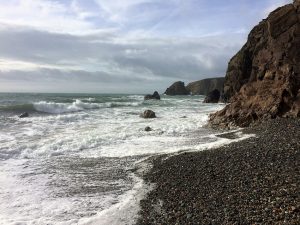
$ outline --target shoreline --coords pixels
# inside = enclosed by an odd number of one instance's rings
[[[297,224],[300,220],[300,119],[277,119],[264,122],[258,125],[242,130],[246,134],[255,134],[257,137],[251,138],[213,149],[200,152],[186,152],[175,156],[164,155],[152,158],[153,168],[143,176],[146,183],[155,184],[155,188],[148,193],[147,197],[140,202],[141,208],[137,225],[150,224],[283,224]]]

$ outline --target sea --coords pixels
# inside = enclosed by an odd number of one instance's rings
[[[161,100],[150,100],[144,101],[144,96],[137,94],[51,94],[29,93],[0,93],[0,224],[6,225],[87,224],[111,225],[134,224],[138,216],[139,208],[139,203],[153,187],[143,181],[142,177],[137,174],[136,170],[145,170],[151,168],[147,159],[163,154],[177,154],[190,151],[201,151],[227,144],[234,140],[222,137],[219,131],[214,131],[206,127],[207,122],[210,114],[223,108],[225,104],[206,104],[202,103],[204,96],[161,96]],[[158,118],[150,119],[141,118],[140,114],[147,109],[153,110]],[[21,113],[28,112],[29,118],[18,118]],[[152,127],[150,132],[144,131],[147,126]],[[237,140],[244,137],[240,136]]]

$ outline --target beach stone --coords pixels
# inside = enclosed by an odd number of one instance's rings
[[[151,95],[149,94],[144,96],[144,100],[160,100],[160,96],[158,92],[156,91]]]
[[[24,118],[29,117],[29,113],[25,112],[21,114],[20,113],[19,118]]]
[[[204,99],[203,103],[218,103],[221,95],[219,90],[215,89],[213,91],[209,92],[205,99]]]
[[[237,125],[243,127],[248,126],[252,123],[263,120],[272,119],[278,117],[300,117],[300,56],[299,52],[300,46],[300,17],[299,0],[292,4],[288,4],[270,13],[268,17],[253,28],[249,35],[246,43],[236,55],[229,62],[225,79],[224,88],[224,97],[229,100],[229,104],[222,110],[214,114],[210,118],[210,123],[213,125],[232,122]]]
[[[145,110],[141,115],[141,117],[146,119],[147,118],[156,118],[155,112],[151,110]]]

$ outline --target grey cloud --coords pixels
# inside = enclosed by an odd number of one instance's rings
[[[44,92],[76,92],[89,93],[89,92],[100,93],[151,93],[154,89],[163,92],[166,86],[170,84],[173,81],[169,79],[164,79],[163,82],[159,80],[149,80],[138,77],[130,76],[112,75],[101,72],[73,71],[68,71],[53,69],[41,69],[34,71],[22,71],[14,70],[7,72],[0,71],[0,90],[5,92],[9,91]]]
[[[45,92],[78,92],[111,93],[111,92],[118,93],[146,93],[147,91],[151,92],[154,88],[162,92],[164,89],[166,84],[168,84],[172,81],[165,78],[165,83],[156,80],[150,81],[140,77],[128,76],[122,76],[122,74],[115,76],[102,72],[92,72],[76,70],[71,71],[52,69],[41,69],[33,71],[25,71],[13,70],[4,72],[0,70],[0,87],[1,91],[25,91],[32,92],[30,91]]]
[[[77,36],[66,34],[57,34],[34,30],[23,30],[19,31],[15,29],[10,30],[0,30],[0,45],[1,57],[21,60],[42,63],[60,63],[61,60],[77,60],[97,55],[101,56],[101,51],[109,52],[114,49],[114,46],[105,43],[106,38],[111,38],[110,33],[105,36],[97,36],[93,35],[87,36]],[[104,43],[94,43],[98,38],[100,38]]]
[[[38,64],[42,67],[34,71],[1,71],[0,76],[1,82],[30,82],[45,86],[50,82],[62,83],[67,82],[78,85],[87,91],[96,85],[115,88],[119,85],[120,92],[125,91],[142,91],[143,86],[146,92],[155,89],[161,89],[161,91],[173,81],[180,80],[187,82],[213,76],[222,76],[225,72],[228,60],[237,51],[245,37],[239,34],[231,37],[224,35],[197,39],[181,38],[176,39],[172,38],[122,38],[115,32],[106,32],[96,35],[79,36],[64,34],[58,34],[27,29],[1,29],[0,34],[0,59],[16,60]],[[48,65],[58,69],[43,68],[43,63]],[[237,44],[232,44],[232,37]]]
[[[90,72],[82,70],[70,70],[48,69],[43,68],[32,71],[22,71],[18,70],[4,71],[0,71],[0,80],[5,81],[5,80],[14,81],[26,81],[47,82],[51,83],[62,82],[76,82],[85,83],[83,82],[91,83],[95,82],[108,83],[120,83],[124,82],[131,83],[144,81],[144,79],[137,77],[131,77],[119,75],[111,75],[107,73],[99,71],[95,72]]]

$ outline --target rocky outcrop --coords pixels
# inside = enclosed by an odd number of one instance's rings
[[[144,96],[144,100],[160,100],[160,96],[158,92],[156,91],[151,95],[149,94]]]
[[[248,41],[238,53],[230,60],[227,71],[224,87],[224,94],[226,98],[230,99],[230,104],[220,111],[210,116],[210,122],[212,125],[225,126],[231,125],[246,126],[257,120],[280,117],[300,117],[300,15],[300,0],[295,0],[293,4],[289,4],[279,8],[274,11],[264,20],[252,30],[248,37]]]
[[[216,89],[220,91],[221,92],[223,92],[223,88],[225,79],[225,77],[220,77],[216,78],[209,78],[193,82],[189,83],[186,87],[187,90],[193,95],[206,95],[210,92]]]
[[[147,119],[150,118],[156,118],[155,112],[151,110],[145,110],[140,116],[143,118]]]
[[[219,90],[216,89],[212,91],[208,93],[208,94],[204,100],[203,103],[218,103],[220,99],[220,97],[221,95]]]
[[[185,87],[184,82],[180,81],[176,81],[178,82],[173,83],[170,87],[166,89],[165,94],[168,95],[188,95],[190,94],[188,90]]]

